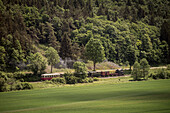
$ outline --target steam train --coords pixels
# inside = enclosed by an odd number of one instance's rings
[[[124,75],[123,70],[118,70],[118,68],[115,72],[115,70],[113,70],[109,71],[111,70],[107,71],[103,70],[104,71],[100,70],[102,71],[88,71],[88,77],[103,77],[118,76],[123,76]],[[41,80],[51,80],[53,78],[57,77],[61,77],[65,74],[62,72],[60,73],[56,73],[46,74],[42,74],[41,76]]]

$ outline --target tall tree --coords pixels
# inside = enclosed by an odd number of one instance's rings
[[[144,79],[147,79],[149,73],[150,67],[150,65],[149,65],[147,60],[144,58],[140,61],[140,62],[141,75],[142,75]]]
[[[130,67],[130,71],[131,69],[132,64],[133,65],[136,60],[137,57],[136,56],[134,47],[130,45],[131,46],[128,46],[126,53],[126,58],[129,63]]]
[[[32,72],[33,70],[34,75],[38,74],[39,71],[41,73],[45,70],[46,66],[46,61],[40,53],[34,53],[36,54],[31,54],[28,58],[30,62],[30,64],[28,64],[28,66],[31,70]]]
[[[73,59],[75,59],[76,60],[80,58],[81,54],[81,51],[78,43],[74,43],[72,47],[73,51],[73,57],[72,55]]]
[[[5,60],[6,55],[5,52],[6,52],[4,47],[2,46],[0,46],[0,65],[1,63],[0,68],[1,71],[5,70],[6,65]]]
[[[140,71],[140,64],[136,61],[133,66],[133,70],[132,73],[133,80],[139,80],[141,78]]]
[[[71,40],[68,36],[68,33],[65,32],[61,41],[60,55],[63,59],[70,58],[72,58],[72,50],[73,52],[72,48],[72,44]]]
[[[51,65],[51,72],[52,74],[52,70],[53,66],[59,62],[59,57],[58,53],[53,47],[49,47],[46,52],[46,56],[48,60],[49,65]]]
[[[96,70],[95,67],[96,67],[96,63],[104,61],[105,57],[104,47],[102,45],[99,39],[97,39],[91,38],[88,42],[85,47],[85,52],[87,59],[93,61],[94,67],[94,72]]]

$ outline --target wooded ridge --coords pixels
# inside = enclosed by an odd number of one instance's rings
[[[43,45],[46,47],[52,47],[59,52],[59,56],[63,59],[68,58],[68,57],[75,60],[80,59],[86,60],[84,53],[87,42],[92,38],[99,39],[103,45],[106,59],[121,65],[127,63],[133,65],[135,61],[144,58],[146,58],[150,65],[165,63],[168,63],[170,58],[170,2],[167,0],[0,0],[0,71],[15,70],[20,70],[25,65],[29,64],[29,58],[31,54],[39,52],[38,45]],[[43,52],[40,54],[44,55]]]

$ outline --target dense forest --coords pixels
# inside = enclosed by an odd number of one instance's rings
[[[29,62],[29,57],[33,53],[40,52],[36,47],[39,45],[44,45],[48,47],[52,47],[58,51],[59,55],[62,59],[70,58],[76,60],[81,59],[85,60],[84,51],[84,47],[91,38],[100,39],[104,48],[107,60],[112,61],[120,65],[127,63],[133,65],[135,61],[143,58],[147,59],[150,65],[168,63],[170,58],[170,0],[0,0],[0,71],[15,70],[19,70],[24,69]]]

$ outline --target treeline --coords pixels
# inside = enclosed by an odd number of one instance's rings
[[[29,57],[31,53],[35,53],[39,51],[34,45],[43,44],[49,47],[52,47],[58,51],[59,55],[62,59],[70,58],[75,60],[80,59],[86,59],[84,56],[84,47],[91,38],[96,38],[100,39],[105,49],[105,56],[109,61],[113,61],[119,64],[130,63],[128,64],[133,65],[135,61],[144,58],[148,60],[151,65],[163,63],[167,63],[170,58],[168,44],[170,44],[169,40],[170,36],[169,27],[170,23],[169,19],[170,13],[170,7],[169,9],[170,2],[166,0],[156,0],[158,1],[150,0],[120,0],[122,1],[114,0],[0,0],[0,66],[0,70],[4,71],[9,70],[20,70],[27,64],[29,64]]]

